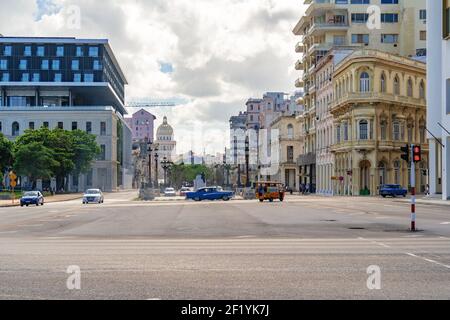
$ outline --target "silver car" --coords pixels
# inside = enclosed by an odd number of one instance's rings
[[[82,202],[83,204],[96,203],[101,204],[99,203],[104,203],[104,197],[102,191],[99,189],[89,189],[84,193]]]

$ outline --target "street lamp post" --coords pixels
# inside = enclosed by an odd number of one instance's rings
[[[148,143],[148,153],[149,161],[148,165],[149,175],[148,179],[149,183],[149,187],[151,188],[153,187],[152,174],[152,153],[153,149],[152,148],[152,144],[153,144],[151,140]]]
[[[249,139],[247,135],[245,142],[245,152],[246,170],[246,187],[248,188],[250,187],[250,183],[249,166]]]
[[[159,149],[157,144],[153,150],[155,152],[154,156],[155,162],[155,187],[158,188],[159,188],[158,175],[158,157],[159,157],[158,153]]]
[[[171,167],[172,163],[173,162],[168,161],[167,157],[164,157],[162,163],[161,161],[161,165],[164,171],[164,187],[167,187],[167,172],[170,167]]]

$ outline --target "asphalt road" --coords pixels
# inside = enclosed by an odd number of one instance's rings
[[[287,201],[261,204],[255,201],[208,202],[201,203],[178,201],[159,203],[132,202],[135,193],[119,193],[107,197],[104,205],[81,205],[80,200],[48,204],[43,207],[15,208],[0,208],[0,299],[288,299],[450,299],[450,207],[431,205],[418,205],[418,233],[409,232],[409,205],[398,200],[371,198],[346,198],[290,197]],[[70,274],[66,273],[68,266],[79,266],[81,274],[81,290],[68,290],[66,283]],[[381,271],[381,290],[368,290],[368,266],[377,265]]]

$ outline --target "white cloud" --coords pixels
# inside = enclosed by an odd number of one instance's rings
[[[293,82],[298,75],[294,69],[294,63],[298,56],[293,50],[297,40],[291,31],[303,11],[303,7],[298,0],[113,0],[106,1],[78,0],[67,0],[39,1],[39,6],[35,0],[2,0],[2,7],[9,10],[0,10],[0,33],[6,35],[29,36],[73,36],[81,38],[109,38],[116,55],[126,74],[130,84],[127,88],[127,97],[148,97],[157,98],[180,97],[190,102],[171,110],[163,109],[150,110],[162,121],[162,116],[167,113],[176,133],[179,144],[178,151],[186,151],[191,147],[190,128],[188,124],[199,119],[204,129],[215,131],[206,135],[226,142],[229,117],[244,108],[246,99],[251,96],[260,96],[263,92],[279,90],[289,92],[294,90]],[[67,27],[67,9],[71,4],[81,8],[81,29],[71,29]],[[172,65],[173,72],[161,73],[161,62]],[[195,142],[193,146],[198,153],[209,147]],[[221,141],[212,148],[222,152],[223,146]],[[214,136],[224,134],[224,139]],[[36,14],[41,17],[35,22]]]

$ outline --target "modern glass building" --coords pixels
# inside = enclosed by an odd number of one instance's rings
[[[88,187],[97,187],[107,191],[128,186],[125,169],[131,161],[131,132],[123,117],[127,112],[124,106],[126,78],[107,40],[103,39],[0,37],[0,132],[12,140],[28,129],[36,129],[43,126],[71,130],[81,129],[96,135],[102,152],[97,162],[93,164],[93,171],[79,177],[68,177],[71,191],[80,191]],[[53,182],[43,181],[36,187],[49,187]],[[26,186],[26,177],[22,182]]]

